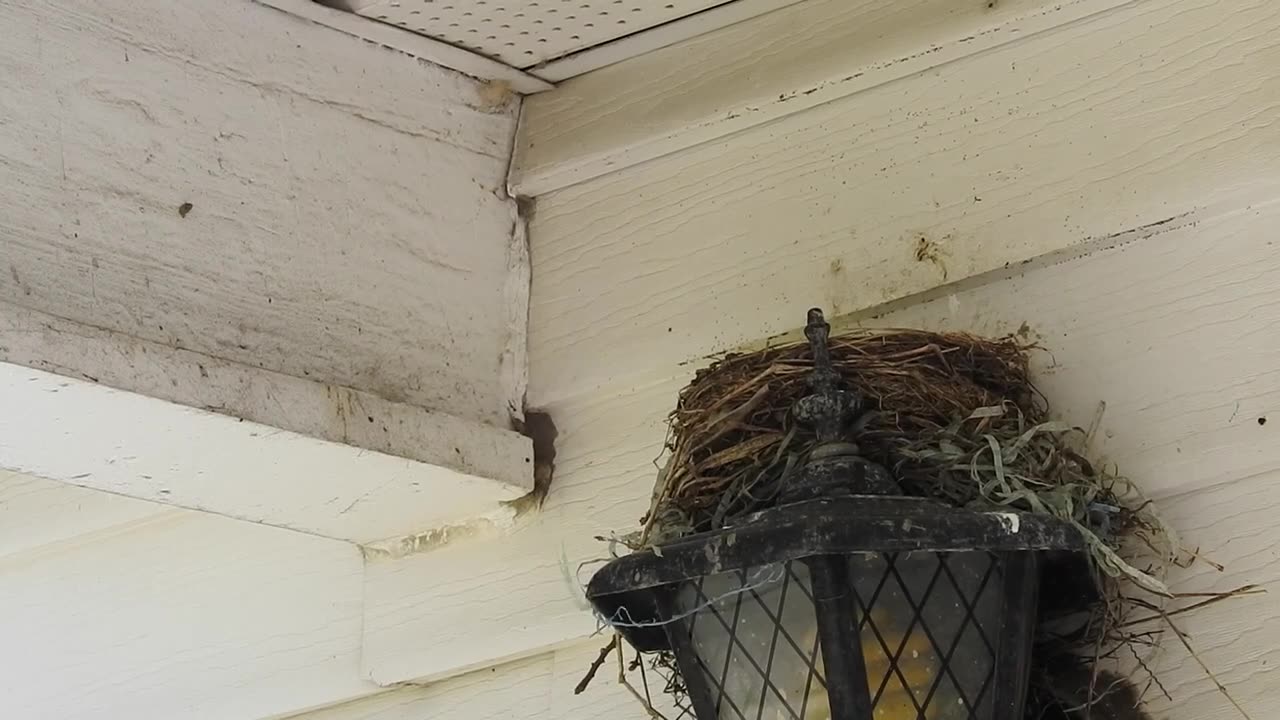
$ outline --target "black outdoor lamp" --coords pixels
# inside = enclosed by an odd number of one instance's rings
[[[701,533],[611,561],[594,575],[587,588],[590,601],[639,651],[671,651],[697,720],[1022,720],[1037,605],[1039,550],[1083,550],[1082,538],[1072,525],[1041,515],[956,509],[926,499],[905,497],[887,469],[860,457],[848,430],[860,407],[857,395],[843,388],[831,363],[827,343],[829,328],[819,310],[810,310],[806,332],[815,360],[810,394],[792,408],[796,419],[815,430],[819,442],[791,483],[781,491],[779,506],[752,514],[726,528]]]

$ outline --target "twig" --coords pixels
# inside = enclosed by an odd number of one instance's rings
[[[1187,651],[1200,667],[1205,674],[1214,684],[1218,690],[1231,704],[1245,720],[1252,720],[1251,716],[1234,698],[1207,665],[1194,650],[1184,635],[1174,624],[1167,614],[1163,614],[1165,621],[1173,630]]]
[[[647,674],[639,652],[637,652],[632,666],[633,670],[637,667],[639,668],[644,689],[645,701],[652,708],[652,697],[647,679]]]
[[[1190,556],[1190,562],[1199,561],[1209,565],[1219,572],[1225,572],[1225,566],[1206,557],[1200,554],[1200,550],[1198,547],[1193,549],[1185,548],[1185,552]],[[1181,567],[1187,567],[1191,565],[1189,561],[1188,564]]]
[[[627,683],[625,675],[625,664],[622,647],[621,643],[616,643],[617,635],[615,632],[615,641],[614,646],[618,663],[618,682],[625,685]]]
[[[1102,420],[1106,410],[1106,405],[1105,401],[1100,401],[1085,435],[1082,449],[1086,452],[1091,452],[1093,443],[1097,433],[1101,426]]]
[[[1147,673],[1149,679],[1148,686],[1139,698],[1139,703],[1144,698],[1151,684],[1157,686],[1168,701],[1172,702],[1173,698],[1166,688],[1133,646],[1130,643],[1127,648],[1133,656],[1138,665]]]
[[[1208,592],[1176,593],[1172,596],[1175,598],[1194,598],[1198,597],[1217,598],[1221,596],[1229,596],[1234,593],[1247,594],[1266,594],[1266,589],[1254,584],[1249,584],[1236,589],[1237,590],[1222,592]]]
[[[614,646],[618,662],[618,680],[645,709],[652,720],[668,720],[663,714],[656,709],[639,694],[626,678],[626,673],[625,663],[622,651],[622,644],[614,642]]]
[[[1256,585],[1251,584],[1223,593],[1181,593],[1174,596],[1179,598],[1200,597],[1209,597],[1209,599],[1183,608],[1124,622],[1116,626],[1117,629],[1165,619],[1190,612],[1229,599],[1258,594],[1265,594],[1267,590]]]
[[[1102,639],[1100,638],[1095,644],[1094,658],[1093,659],[1090,678],[1086,696],[1086,701],[1084,709],[1085,715],[1084,720],[1091,720],[1093,707],[1100,698],[1095,695],[1097,682],[1100,670],[1099,665],[1099,656],[1102,644]]]
[[[750,398],[739,407],[721,414],[712,419],[705,427],[706,437],[699,437],[699,443],[704,446],[708,446],[730,431],[749,416],[769,394],[771,387],[767,382],[761,385]],[[712,411],[718,408],[733,395],[731,394],[712,407]],[[762,378],[769,373],[771,369],[767,369],[756,378]],[[751,387],[755,381],[742,386],[746,388]]]
[[[575,687],[574,694],[578,695],[585,691],[588,686],[594,678],[597,672],[607,659],[610,652],[612,652],[617,645],[617,635],[615,634],[608,644],[601,650],[598,656],[592,663],[584,677],[579,682]]]

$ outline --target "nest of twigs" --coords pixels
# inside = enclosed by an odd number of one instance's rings
[[[1176,559],[1176,541],[1129,481],[1087,457],[1091,431],[1052,421],[1047,403],[1030,382],[1029,355],[1034,348],[1014,337],[990,339],[964,334],[885,329],[840,335],[829,340],[833,362],[847,384],[864,398],[865,408],[855,430],[861,454],[891,469],[907,493],[958,506],[1000,506],[1056,516],[1076,525],[1088,540],[1090,563],[1079,563],[1075,591],[1054,595],[1075,600],[1044,607],[1037,658],[1027,717],[1037,719],[1086,717],[1078,711],[1139,694],[1114,684],[1100,669],[1104,660],[1129,652],[1144,668],[1142,646],[1151,644],[1151,634],[1132,623],[1131,611],[1146,608],[1159,614],[1169,593],[1162,580],[1164,570]],[[807,393],[812,360],[807,344],[795,344],[724,358],[701,372],[682,393],[669,421],[668,460],[658,479],[643,531],[627,543],[642,548],[678,537],[722,527],[736,518],[771,505],[792,472],[800,467],[817,439],[791,416],[792,405]]]

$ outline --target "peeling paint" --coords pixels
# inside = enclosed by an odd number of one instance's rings
[[[379,561],[394,560],[439,549],[460,540],[500,535],[513,529],[516,523],[517,513],[513,508],[501,506],[494,511],[459,522],[443,525],[420,533],[363,544],[360,548],[366,561]]]
[[[529,377],[528,366],[528,329],[531,285],[531,266],[527,227],[535,207],[532,202],[517,198],[508,198],[508,203],[512,219],[507,256],[506,274],[502,289],[502,305],[504,312],[503,343],[499,364],[499,376],[502,389],[501,396],[506,405],[503,409],[514,421],[522,420]]]
[[[1019,532],[1021,519],[1019,513],[1009,512],[992,514],[999,520],[1006,531],[1012,534],[1016,534]]]

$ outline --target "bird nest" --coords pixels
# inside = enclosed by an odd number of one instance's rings
[[[1029,365],[1034,347],[1015,337],[992,339],[967,334],[901,330],[866,330],[835,336],[829,340],[832,363],[847,386],[862,396],[865,408],[852,430],[862,455],[891,469],[906,494],[930,498],[956,507],[995,506],[1051,515],[1073,524],[1087,541],[1089,563],[1079,562],[1073,591],[1053,595],[1076,600],[1043,608],[1027,718],[1077,718],[1115,704],[1132,706],[1128,717],[1140,717],[1141,690],[1120,682],[1104,669],[1122,653],[1146,670],[1144,659],[1157,636],[1151,620],[1168,622],[1166,572],[1175,563],[1189,562],[1149,501],[1114,468],[1097,462],[1088,453],[1092,432],[1053,419],[1046,400],[1031,383]],[[807,393],[813,361],[809,345],[798,343],[724,358],[698,373],[681,394],[669,421],[667,460],[658,477],[642,530],[620,540],[635,550],[700,532],[722,528],[743,516],[775,504],[780,490],[818,442],[813,432],[796,421],[790,409]],[[670,658],[659,657],[654,667],[670,667]],[[680,693],[679,681],[668,683],[667,691]],[[1147,689],[1159,682],[1148,670]]]

